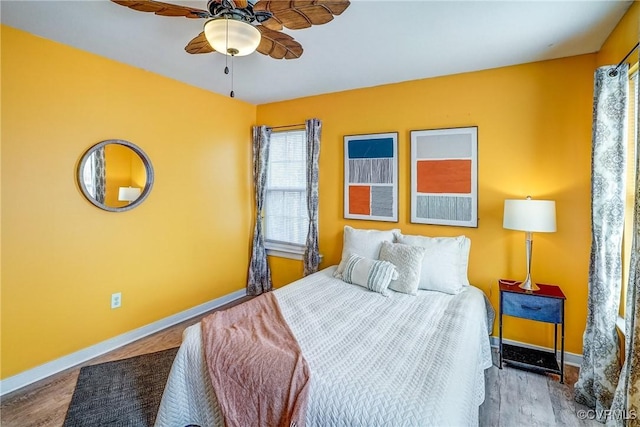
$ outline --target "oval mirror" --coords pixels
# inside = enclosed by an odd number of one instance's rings
[[[149,194],[153,185],[154,177],[153,167],[147,155],[136,145],[127,141],[114,139],[100,142],[87,150],[80,161],[77,175],[78,183],[85,197],[93,204],[102,209],[113,212],[120,212],[129,210],[141,204]]]

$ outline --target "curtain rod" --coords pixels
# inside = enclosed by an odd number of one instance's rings
[[[272,129],[277,129],[295,127],[303,127],[307,125],[304,123],[300,123],[302,124],[295,124],[278,126],[269,127]]]
[[[638,43],[637,43],[618,64],[613,70],[609,72],[609,76],[613,77],[617,75],[618,71],[618,70],[622,65],[635,50],[639,48],[640,42]]]

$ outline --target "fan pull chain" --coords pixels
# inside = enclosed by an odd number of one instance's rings
[[[226,34],[225,49],[228,53],[228,17],[225,17],[226,30]],[[228,60],[228,56],[225,52],[225,66],[224,73],[228,75],[229,73]]]
[[[234,58],[235,55],[231,55],[231,88],[230,97],[233,98],[235,97],[234,91],[233,89],[234,85],[233,72],[234,66],[233,68]]]

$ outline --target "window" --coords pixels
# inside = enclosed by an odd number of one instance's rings
[[[91,154],[86,161],[82,173],[84,185],[91,197],[96,198],[95,177],[95,156],[96,154],[94,150]]]
[[[265,245],[271,255],[278,255],[286,257],[299,258],[304,252],[309,223],[306,200],[306,131],[303,130],[272,132],[267,175],[265,210]]]
[[[633,231],[633,216],[636,185],[635,181],[637,152],[638,124],[638,67],[637,63],[629,72],[629,115],[627,160],[626,177],[626,193],[623,244],[622,254],[623,270],[619,315],[624,319],[626,303],[626,293],[629,279],[630,259],[632,249]],[[624,326],[622,320],[619,326]]]

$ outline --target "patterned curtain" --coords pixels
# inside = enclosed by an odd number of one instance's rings
[[[104,146],[94,151],[93,158],[93,169],[94,173],[93,176],[95,192],[95,198],[97,202],[104,204],[105,200],[106,188],[106,165],[105,148]]]
[[[317,272],[320,261],[319,245],[318,240],[318,190],[319,168],[320,139],[321,135],[321,121],[317,119],[308,119],[306,123],[307,149],[306,189],[307,197],[307,207],[309,219],[309,225],[304,256],[304,276]]]
[[[624,65],[617,73],[611,73],[612,67],[599,67],[595,73],[592,140],[592,238],[589,274],[589,288],[586,327],[583,338],[583,359],[578,380],[575,385],[575,400],[595,409],[599,421],[603,423],[611,406],[620,371],[618,338],[616,330],[621,284],[621,250],[623,230],[625,183],[628,77],[628,66]]]
[[[625,361],[621,371],[620,378],[616,389],[610,418],[608,422],[608,426],[640,426],[640,281],[640,160],[640,143],[640,131],[636,140],[636,180],[634,210],[632,251],[631,256],[625,315]],[[637,119],[640,124],[640,108],[636,108]],[[640,105],[640,96],[636,105]],[[628,418],[626,425],[624,418]]]
[[[255,190],[255,201],[256,205],[255,220],[255,224],[251,257],[248,276],[247,291],[247,295],[258,295],[272,290],[271,272],[268,265],[263,228],[263,210],[264,206],[266,185],[269,150],[271,134],[271,128],[264,126],[253,126],[253,174]]]

